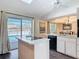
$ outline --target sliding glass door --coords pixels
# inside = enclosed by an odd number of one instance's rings
[[[26,39],[29,39],[30,40],[32,36],[32,18],[22,18],[24,19],[20,18],[22,19],[18,18],[8,18],[8,37],[10,44],[10,48],[11,50],[19,48],[18,47],[18,38],[22,36],[23,37]]]
[[[32,19],[28,18],[24,19],[22,19],[22,37],[27,39],[28,40],[29,39],[30,40],[32,36]]]
[[[10,50],[18,48],[18,41],[17,37],[20,37],[21,35],[21,19],[17,18],[8,18],[8,37],[10,45],[10,49],[12,49]]]

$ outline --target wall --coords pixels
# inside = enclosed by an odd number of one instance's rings
[[[62,23],[58,23],[56,24],[57,26],[57,33],[59,34],[60,31],[61,33],[62,29]]]
[[[63,24],[67,23],[68,19],[68,17],[66,16],[64,17],[58,18],[54,20],[51,21],[55,23],[56,23],[57,27],[57,32],[59,35],[59,32],[64,31],[66,30],[63,30]],[[76,35],[77,33],[77,16],[69,16],[69,21],[72,25],[72,30],[71,31],[75,32]]]
[[[34,34],[36,37],[39,33],[39,23],[38,25],[39,20],[38,19],[34,19]]]
[[[60,22],[59,23],[54,21],[54,20],[51,21],[49,21],[51,25],[52,24],[56,24],[56,32],[53,32],[51,34],[51,31],[50,31],[51,35],[53,33],[53,34],[57,34],[55,33],[60,34],[58,33],[62,31],[62,24],[64,23]],[[58,19],[58,21],[59,21],[59,20]]]
[[[77,34],[77,21],[72,23],[72,29],[73,27],[72,31],[76,32],[74,33]]]
[[[77,8],[77,19],[79,19],[79,8]]]

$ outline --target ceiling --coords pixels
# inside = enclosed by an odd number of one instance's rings
[[[52,18],[53,16],[53,15],[61,11],[61,10],[65,10],[71,8],[72,7],[76,7],[77,9],[76,5],[77,7],[79,4],[79,0],[60,0],[61,4],[60,7],[53,7],[53,3],[52,5],[53,1],[52,3],[53,0],[33,0],[31,4],[26,4],[28,3],[23,2],[20,0],[0,0],[0,10],[6,11],[14,13],[21,14],[27,16],[31,16],[40,18],[43,17],[41,18],[46,17],[47,17],[52,13],[53,13]]]

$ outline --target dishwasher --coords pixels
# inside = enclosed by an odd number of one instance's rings
[[[48,39],[50,39],[49,44],[50,42],[50,50],[58,51],[57,50],[57,36],[52,35],[48,35]]]

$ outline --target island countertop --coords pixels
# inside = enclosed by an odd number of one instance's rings
[[[36,41],[40,41],[47,40],[51,40],[47,38],[35,39],[37,38],[32,38],[32,37],[28,39],[29,38],[21,37],[23,38],[18,38],[20,42],[21,41],[25,43],[31,44],[32,45],[36,43]]]

